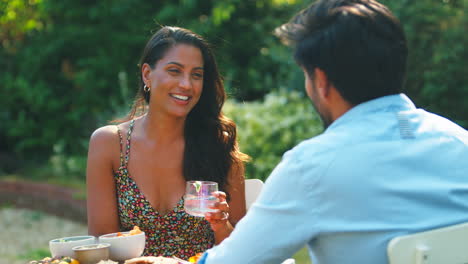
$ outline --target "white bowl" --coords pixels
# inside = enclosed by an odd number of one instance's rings
[[[107,243],[111,245],[109,255],[109,259],[116,261],[122,261],[141,256],[145,248],[145,234],[146,233],[142,232],[134,235],[124,236],[117,236],[117,233],[113,233],[100,236],[98,239],[100,243]],[[127,234],[130,232],[119,232],[122,234]]]
[[[54,239],[49,241],[49,247],[52,257],[68,256],[69,257],[75,258],[76,256],[72,248],[78,246],[92,244],[96,243],[96,238],[93,236],[74,236],[70,237],[66,237]]]

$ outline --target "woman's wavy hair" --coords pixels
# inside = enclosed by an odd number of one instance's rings
[[[187,116],[184,133],[185,139],[185,147],[183,165],[183,175],[186,180],[201,180],[218,182],[221,191],[225,191],[228,184],[228,175],[231,170],[239,172],[243,170],[244,162],[250,158],[246,155],[239,151],[236,138],[237,133],[235,123],[224,115],[221,111],[226,98],[222,77],[219,72],[213,52],[210,46],[202,37],[187,29],[176,27],[164,26],[153,35],[147,43],[139,63],[140,69],[146,62],[153,70],[158,61],[173,47],[178,44],[187,44],[196,47],[201,51],[204,65],[203,89],[199,101]],[[140,71],[139,75],[140,83],[133,107],[127,117],[119,121],[127,121],[146,113],[150,98],[150,92],[144,92],[144,84]]]

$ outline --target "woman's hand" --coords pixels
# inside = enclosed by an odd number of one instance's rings
[[[216,212],[210,212],[205,214],[206,220],[210,223],[211,227],[215,233],[219,232],[223,233],[226,232],[230,233],[233,228],[229,221],[228,222],[229,216],[229,206],[226,200],[226,193],[219,191],[212,194],[219,200],[213,206],[209,208],[216,209]]]
[[[217,212],[206,213],[205,216],[206,220],[210,223],[211,227],[214,232],[215,240],[215,244],[219,244],[230,235],[238,221],[245,215],[246,211],[245,199],[244,170],[242,163],[232,166],[229,176],[229,184],[226,191],[231,195],[229,205],[226,200],[226,193],[222,192],[217,192],[213,194],[219,199],[212,208],[217,209]]]

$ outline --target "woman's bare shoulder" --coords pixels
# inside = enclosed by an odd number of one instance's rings
[[[109,125],[98,128],[94,131],[91,136],[90,142],[93,143],[102,144],[107,142],[108,143],[116,140],[116,136],[118,139],[118,133],[119,127],[115,125]]]
[[[118,164],[118,160],[120,149],[120,141],[118,133],[119,127],[115,125],[109,125],[98,128],[94,131],[91,136],[89,143],[88,155],[88,159],[93,160],[99,160],[99,162],[107,161],[111,161],[113,167],[116,167]]]
[[[127,132],[131,121],[126,121],[128,122],[124,122],[117,125],[109,125],[101,127],[97,129],[92,133],[91,137],[91,141],[104,141],[112,140],[112,141],[119,137],[119,133],[124,136]]]

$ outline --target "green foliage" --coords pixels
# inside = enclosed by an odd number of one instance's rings
[[[85,154],[87,139],[98,123],[103,123],[116,111],[110,107],[114,105],[124,106],[131,98],[121,98],[127,94],[122,91],[118,76],[122,72],[134,72],[140,47],[146,38],[145,33],[150,30],[140,26],[151,22],[150,16],[141,19],[132,6],[115,4],[111,6],[104,1],[94,4],[84,1],[65,1],[50,0],[37,3],[29,8],[34,8],[38,18],[44,26],[39,30],[22,31],[24,40],[17,43],[15,49],[6,49],[2,54],[6,59],[1,61],[7,70],[0,75],[0,80],[3,84],[3,92],[9,96],[0,97],[0,104],[8,109],[5,114],[0,115],[0,121],[7,129],[0,132],[2,137],[7,137],[5,148],[29,159],[37,158],[43,160],[52,154],[57,143],[62,146],[64,153]],[[128,15],[134,24],[125,22],[122,18]],[[129,38],[121,32],[132,33],[134,37]],[[23,1],[17,0],[14,2],[24,2],[26,6],[32,1]],[[18,30],[24,28],[18,24]],[[120,56],[123,52],[128,55]],[[113,46],[114,41],[119,44]]]
[[[0,111],[0,139],[0,151],[24,159],[42,162],[52,160],[57,166],[57,159],[53,157],[55,146],[59,145],[64,155],[86,155],[87,141],[93,130],[127,111],[136,92],[138,71],[137,63],[146,40],[161,25],[176,25],[189,28],[207,37],[216,49],[226,79],[227,89],[239,97],[250,99],[260,98],[273,87],[286,86],[290,81],[286,76],[290,73],[290,69],[276,66],[285,61],[291,62],[286,48],[275,42],[271,32],[277,24],[277,18],[282,17],[286,20],[294,6],[284,4],[292,1],[242,1],[238,0],[212,1],[181,0],[177,1],[161,1],[154,5],[142,0],[104,1],[58,0],[0,0],[0,42],[3,47],[0,51],[2,93],[8,96],[0,97],[0,104],[4,110]],[[245,42],[256,43],[246,49]]]
[[[280,91],[268,94],[262,102],[258,101],[252,102],[242,102],[228,101],[225,106],[224,113],[236,122],[238,130],[238,135],[241,151],[252,157],[252,161],[246,165],[246,178],[258,178],[264,180],[268,177],[272,170],[279,162],[284,152],[290,149],[302,141],[318,134],[322,131],[322,127],[321,122],[315,112],[308,98],[301,93],[295,92]]]
[[[303,0],[259,0],[255,1],[235,0],[164,0],[156,2],[141,0],[102,1],[62,0],[0,0],[0,87],[2,94],[0,98],[0,173],[9,173],[22,166],[17,160],[47,162],[64,174],[79,170],[86,152],[88,139],[93,130],[128,111],[137,86],[138,60],[147,39],[161,25],[175,25],[189,28],[207,38],[214,47],[228,92],[239,101],[262,100],[265,95],[274,90],[303,90],[303,79],[299,69],[292,60],[291,52],[273,36],[272,31],[311,1]],[[408,65],[407,91],[417,105],[450,118],[468,128],[468,82],[465,64],[468,59],[466,29],[468,0],[430,0],[422,1],[400,0],[384,0],[401,20],[407,34],[410,51]],[[253,162],[266,174],[268,165],[257,164]],[[254,158],[263,153],[256,150],[250,153]],[[246,145],[256,145],[254,141],[242,143]],[[289,146],[277,146],[286,150]],[[242,141],[253,139],[248,137]]]
[[[418,106],[447,117],[468,128],[468,73],[465,65],[468,60],[468,39],[466,34],[468,27],[467,9],[468,5],[468,0],[435,0],[415,1],[401,0],[397,1],[383,0],[382,2],[390,7],[401,21],[404,27],[408,42],[409,50],[409,55],[407,68],[408,72],[406,87],[407,92],[416,102]]]
[[[74,155],[68,154],[64,152],[64,144],[62,140],[53,145],[53,153],[50,157],[49,162],[49,166],[46,167],[49,168],[48,174],[50,173],[49,178],[53,175],[67,175],[68,181],[72,177],[79,179],[84,180],[86,165],[87,157],[84,155]]]

